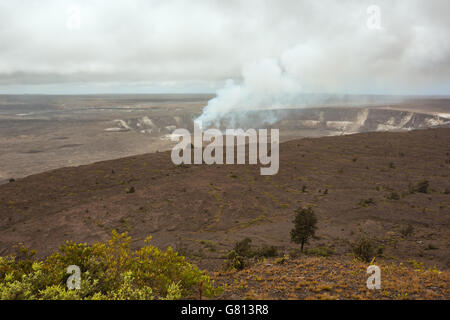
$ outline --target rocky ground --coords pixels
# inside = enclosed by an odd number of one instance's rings
[[[352,243],[362,237],[373,239],[379,248],[383,258],[392,261],[406,261],[412,259],[443,269],[449,268],[450,178],[450,129],[443,128],[397,133],[365,133],[345,136],[295,140],[280,144],[280,170],[276,176],[261,176],[257,165],[172,165],[169,152],[149,154],[75,167],[69,167],[34,175],[0,186],[0,214],[1,255],[9,253],[14,244],[21,242],[46,256],[69,238],[83,243],[108,239],[112,229],[127,231],[137,240],[152,234],[154,243],[162,247],[175,246],[205,268],[213,269],[223,264],[225,253],[239,240],[249,236],[255,245],[272,245],[287,253],[298,247],[289,241],[294,210],[300,207],[312,207],[318,218],[317,238],[310,243],[310,247],[321,246],[330,247],[336,255],[350,255]],[[426,182],[427,186],[423,192],[417,191],[418,186]]]
[[[127,231],[135,239],[134,246],[141,246],[145,237],[153,235],[153,243],[163,248],[172,246],[191,261],[212,273],[219,283],[228,285],[223,297],[288,298],[448,298],[450,255],[450,128],[439,128],[397,133],[363,133],[351,135],[293,140],[280,144],[280,169],[276,176],[261,176],[258,165],[172,165],[169,152],[153,153],[75,167],[68,167],[29,176],[0,186],[0,255],[14,252],[14,245],[21,243],[37,251],[39,256],[47,256],[67,240],[90,243],[109,238],[112,230]],[[250,237],[253,247],[276,246],[278,258],[254,261],[244,271],[226,271],[227,254],[237,241]],[[363,280],[368,263],[354,261],[353,247],[361,239],[369,239],[376,249],[376,261],[386,273],[384,291],[368,293]],[[293,227],[294,209],[312,207],[319,221],[316,236],[306,247],[308,255],[299,254],[298,246],[290,241],[290,231]],[[317,252],[327,257],[313,258]]]

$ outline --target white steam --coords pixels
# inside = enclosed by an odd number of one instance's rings
[[[229,119],[234,116],[240,116],[247,111],[251,110],[272,109],[280,108],[290,106],[298,100],[298,95],[302,91],[298,81],[282,70],[280,64],[274,59],[265,59],[261,61],[247,65],[243,70],[243,84],[237,84],[231,79],[227,81],[225,87],[217,91],[217,97],[210,100],[204,109],[202,115],[195,120],[202,127],[207,127],[213,124],[218,126],[218,121],[225,118]],[[239,114],[231,113],[238,110]],[[267,122],[273,122],[268,119]]]
[[[381,28],[372,29],[367,26],[368,13],[363,3],[355,1],[348,1],[340,5],[332,1],[303,3],[310,11],[310,15],[293,29],[287,31],[298,35],[298,39],[288,48],[267,56],[276,58],[263,58],[256,56],[247,60],[252,62],[243,64],[241,79],[237,82],[228,79],[224,88],[217,91],[217,97],[209,101],[201,116],[195,120],[204,126],[217,125],[220,121],[248,117],[248,111],[302,106],[321,103],[330,97],[322,94],[336,94],[340,95],[353,94],[388,94],[403,95],[428,93],[450,93],[450,44],[447,39],[450,30],[448,21],[443,19],[441,14],[442,10],[450,10],[450,3],[438,0],[425,3],[417,1],[379,2],[381,13]],[[272,119],[266,119],[267,124],[276,121],[270,112]]]

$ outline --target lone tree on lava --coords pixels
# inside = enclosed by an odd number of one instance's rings
[[[304,244],[308,243],[309,239],[314,236],[317,226],[316,228],[317,219],[312,208],[299,208],[295,210],[296,214],[294,221],[294,227],[291,231],[291,241],[301,245],[301,252],[303,252]]]

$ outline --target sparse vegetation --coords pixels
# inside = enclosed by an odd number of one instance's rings
[[[266,257],[266,258],[270,257],[274,257],[278,256],[278,251],[276,247],[274,246],[267,246],[267,245],[260,248],[255,251],[255,256],[258,257]]]
[[[435,268],[426,268],[420,263],[415,263],[421,267],[414,267],[409,264],[388,263],[377,260],[376,265],[380,267],[382,274],[382,290],[370,290],[365,287],[367,276],[367,263],[362,261],[349,259],[333,259],[317,256],[303,256],[302,258],[290,259],[268,259],[248,267],[246,271],[233,270],[217,273],[215,279],[220,283],[226,284],[221,298],[228,299],[242,299],[250,296],[254,299],[342,299],[403,299],[407,297],[411,299],[448,299],[447,284],[450,280],[450,273],[446,271],[440,271]]]
[[[200,243],[204,245],[210,252],[216,252],[217,250],[216,243],[213,241],[205,240],[201,240]]]
[[[248,237],[240,241],[236,242],[234,248],[228,252],[227,257],[228,261],[226,267],[237,270],[241,270],[248,266],[250,258],[275,257],[278,255],[278,251],[276,247],[267,245],[260,247],[262,248],[253,249],[251,244],[252,240]]]
[[[410,193],[428,193],[429,191],[429,181],[427,180],[425,180],[420,182],[415,185],[410,185]]]
[[[367,207],[371,205],[375,205],[375,200],[374,202],[373,198],[369,198],[367,199],[361,199],[359,203],[360,206],[363,207]]]
[[[402,236],[406,238],[407,237],[411,236],[413,234],[414,230],[413,226],[410,224],[408,224],[408,225],[400,229],[400,234],[401,232]]]
[[[335,252],[334,251],[332,248],[324,246],[318,246],[320,247],[313,248],[306,250],[306,253],[309,255],[313,255],[326,257],[331,255]]]
[[[391,192],[387,198],[391,200],[398,200],[400,199],[400,195],[396,192],[395,191]]]
[[[76,236],[81,242],[91,241],[93,236],[100,236],[114,228],[120,232],[129,231],[133,236],[133,252],[148,233],[154,234],[164,253],[167,244],[175,245],[175,251],[204,268],[215,278],[217,273],[227,275],[226,283],[230,285],[235,277],[240,282],[227,298],[254,297],[271,299],[286,298],[352,299],[365,298],[420,298],[448,296],[444,275],[450,265],[446,258],[446,241],[449,232],[442,224],[449,208],[448,197],[450,190],[448,166],[443,164],[443,151],[450,133],[447,129],[438,141],[429,140],[427,132],[373,134],[362,139],[357,135],[302,141],[302,148],[281,148],[282,169],[276,176],[262,177],[258,166],[191,166],[187,169],[171,164],[169,152],[136,156],[136,161],[121,159],[80,167],[62,169],[32,177],[21,178],[15,183],[2,185],[0,208],[4,222],[2,242],[3,252],[10,252],[13,241],[22,239],[39,251],[40,257],[52,255],[56,244]],[[382,269],[382,291],[366,293],[365,286],[367,262],[362,258],[354,259],[353,242],[362,236],[373,240],[373,263],[390,269]],[[304,247],[304,254],[300,253],[300,244],[290,242],[295,208],[313,208],[318,220],[318,229]],[[405,282],[385,283],[385,277],[389,274],[395,279],[391,265],[410,267],[405,262],[411,259],[420,259],[424,273],[434,264],[442,271],[441,278],[436,278],[438,273],[420,274],[420,281],[429,281],[421,288],[416,285],[419,274],[410,269],[411,285]],[[408,181],[412,189],[425,180],[429,181],[428,193],[410,193]],[[404,158],[396,157],[398,150],[384,143],[387,136],[408,153]],[[177,296],[176,280],[168,294],[155,294],[156,288],[152,288],[152,296],[157,299]],[[197,298],[200,288],[193,286],[190,296],[180,298]],[[333,145],[332,152],[325,151],[323,140]],[[125,188],[135,187],[135,194],[125,194]],[[248,236],[247,244],[233,245]],[[65,222],[74,220],[75,225],[68,229]],[[396,170],[389,169],[390,160],[396,163]],[[133,288],[140,289],[141,285],[132,280]],[[286,142],[287,146],[295,146],[295,142]],[[370,150],[361,148],[370,143]],[[336,174],[340,167],[343,175]],[[350,160],[358,156],[357,163]],[[223,269],[228,262],[230,269]],[[63,280],[60,287],[66,288]]]
[[[126,193],[131,194],[129,193],[134,193],[135,192],[135,188],[133,186],[129,188],[126,188]]]

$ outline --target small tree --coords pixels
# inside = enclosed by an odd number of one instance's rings
[[[312,208],[300,208],[295,210],[296,214],[294,221],[294,227],[291,231],[291,241],[301,245],[301,252],[303,252],[304,244],[307,243],[310,237],[314,236],[317,226],[316,228],[317,219]]]
[[[245,257],[251,257],[252,255],[251,242],[253,241],[248,237],[244,239],[235,243],[234,250],[238,255]]]

